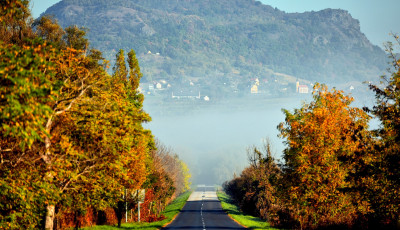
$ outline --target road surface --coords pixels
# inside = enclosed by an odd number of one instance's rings
[[[196,191],[192,193],[182,210],[174,221],[162,230],[170,230],[174,229],[185,230],[183,229],[194,230],[196,229],[201,230],[220,230],[225,229],[229,230],[238,229],[246,229],[235,222],[222,210],[220,202],[217,197],[216,192],[214,186],[199,185]]]

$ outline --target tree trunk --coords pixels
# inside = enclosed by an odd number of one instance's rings
[[[53,230],[54,228],[55,211],[55,205],[47,205],[46,210],[45,226],[45,230]]]
[[[52,174],[51,173],[51,155],[50,150],[51,144],[51,140],[49,136],[45,136],[45,152],[43,156],[42,156],[44,161],[47,166],[47,168],[48,172],[46,174],[44,179],[47,181],[48,179],[53,178]],[[55,209],[55,205],[47,205],[46,208],[45,226],[45,230],[52,230],[54,229]],[[47,122],[46,126],[46,130],[49,135],[53,121],[53,117],[50,117]]]
[[[117,206],[114,210],[115,211],[118,222],[118,226],[120,229],[121,225],[123,216],[124,202],[118,201]]]

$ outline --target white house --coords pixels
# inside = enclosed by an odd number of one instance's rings
[[[298,88],[298,93],[303,94],[308,94],[309,93],[309,89],[307,85],[299,85]]]

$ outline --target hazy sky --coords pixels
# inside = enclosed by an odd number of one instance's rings
[[[373,44],[381,46],[385,41],[392,40],[388,33],[400,33],[400,27],[399,18],[397,16],[400,9],[400,0],[260,0],[265,4],[270,5],[286,12],[293,12],[316,11],[327,8],[342,9],[349,11],[352,16],[360,21],[361,26],[361,30]],[[49,7],[60,0],[32,0],[31,2],[33,6],[32,11],[34,17],[37,17]]]

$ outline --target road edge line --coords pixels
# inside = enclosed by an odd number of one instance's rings
[[[229,217],[230,218],[235,222],[241,226],[247,229],[251,229],[249,227],[242,224],[231,216],[231,215],[224,210],[224,211]]]
[[[171,220],[171,221],[167,223],[162,226],[160,226],[162,227],[158,229],[161,229],[167,226],[172,223],[181,212],[180,212],[174,216]]]

